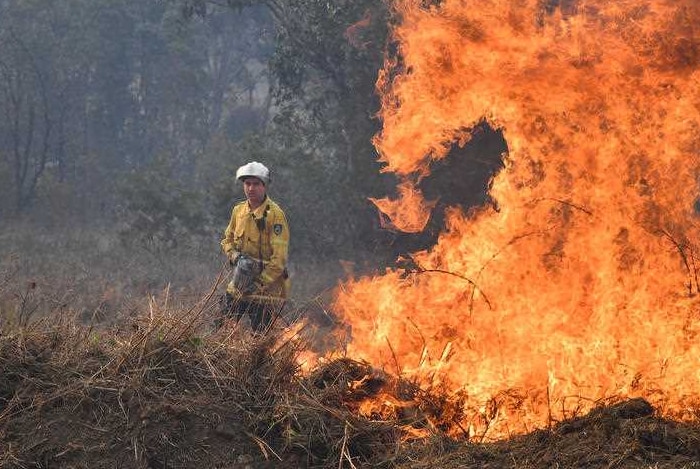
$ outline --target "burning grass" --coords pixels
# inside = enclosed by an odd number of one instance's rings
[[[601,407],[590,413],[529,434],[489,444],[446,436],[454,432],[458,405],[436,390],[429,391],[349,358],[327,361],[302,374],[297,357],[306,350],[303,330],[291,339],[281,331],[254,337],[241,327],[227,326],[215,331],[210,328],[214,307],[213,293],[188,310],[175,311],[154,302],[132,323],[107,330],[85,326],[63,312],[22,327],[4,325],[0,335],[0,467],[159,468],[208,467],[521,467],[690,467],[700,459],[700,427],[656,418],[650,405],[639,399]]]
[[[111,468],[116,467],[170,468],[187,467],[471,467],[475,468],[606,467],[700,467],[700,430],[697,425],[661,419],[644,400],[606,402],[588,415],[577,415],[544,429],[489,444],[460,426],[467,405],[438,388],[426,389],[349,357],[327,361],[301,372],[299,354],[332,350],[335,342],[329,334],[315,339],[310,350],[301,342],[306,330],[292,340],[280,332],[253,338],[246,331],[229,326],[213,333],[211,329],[215,307],[212,295],[188,309],[166,298],[146,304],[134,300],[113,305],[121,313],[97,328],[82,323],[90,317],[100,320],[84,303],[73,313],[65,305],[77,298],[89,304],[92,290],[35,279],[32,263],[4,256],[0,271],[0,468],[57,467]],[[298,312],[327,320],[326,331],[333,326],[325,303]],[[82,283],[85,278],[61,271],[54,277]],[[517,404],[519,396],[509,395],[494,404],[505,410],[511,397]],[[42,307],[57,310],[52,316],[43,317]],[[368,341],[353,329],[354,342]],[[98,282],[105,276],[85,271]],[[131,281],[141,284],[142,273]]]

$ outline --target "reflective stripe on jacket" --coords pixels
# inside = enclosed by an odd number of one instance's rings
[[[262,271],[258,279],[263,288],[249,296],[264,298],[287,298],[290,284],[286,269],[290,236],[289,228],[284,211],[268,196],[262,204],[256,210],[251,210],[247,201],[240,202],[233,207],[229,224],[226,229],[221,244],[223,250],[227,255],[233,250],[240,252],[258,260],[262,260]],[[233,287],[229,285],[228,291],[233,294]]]

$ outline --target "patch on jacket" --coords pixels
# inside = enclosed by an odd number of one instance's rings
[[[274,224],[273,228],[273,232],[277,235],[279,235],[281,234],[283,230],[283,226],[280,224]]]

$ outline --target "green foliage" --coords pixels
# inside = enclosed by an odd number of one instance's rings
[[[210,230],[206,211],[203,206],[202,193],[189,188],[174,176],[173,167],[167,159],[161,158],[141,170],[133,171],[120,180],[119,189],[123,203],[122,222],[120,232],[122,239],[128,243],[136,243],[152,252],[157,252],[174,248],[184,240],[188,241],[193,236],[204,235]]]
[[[248,118],[234,120],[235,116],[258,115],[253,129],[265,124],[266,114],[257,110],[265,107],[266,70],[260,64],[265,62],[269,38],[257,33],[269,19],[255,10],[239,14],[220,8],[203,21],[184,22],[176,4],[137,0],[67,0],[59,2],[5,0],[0,2],[0,130],[0,177],[10,176],[2,205],[28,210],[50,166],[60,181],[77,187],[76,193],[92,195],[76,198],[88,208],[100,207],[93,215],[112,211],[115,198],[104,191],[114,177],[149,164],[157,154],[168,154],[179,175],[193,174],[192,168],[211,136],[229,127],[238,132],[248,124]],[[87,166],[100,167],[89,178],[84,177]]]
[[[50,130],[45,161],[32,189],[39,202],[30,211],[52,213],[41,220],[59,220],[69,213],[83,213],[84,220],[118,222],[122,240],[161,253],[197,236],[220,237],[233,204],[244,196],[234,179],[235,168],[251,160],[262,161],[272,169],[274,180],[269,193],[286,209],[293,232],[292,258],[337,259],[376,258],[375,210],[366,198],[385,196],[386,176],[381,176],[371,140],[381,124],[374,118],[379,105],[373,86],[383,61],[389,12],[382,0],[230,0],[216,3],[203,0],[148,1],[136,0],[67,0],[59,2],[0,0],[0,32],[16,31],[31,54],[25,55],[20,49],[0,48],[0,56],[16,74],[25,70],[7,59],[38,57],[51,84],[45,107]],[[15,193],[6,147],[0,140],[0,182],[11,181],[0,187],[0,196]],[[36,80],[27,90],[27,96],[40,96]],[[23,135],[29,135],[28,119],[19,127]]]
[[[275,96],[279,109],[267,134],[274,137],[267,145],[289,155],[287,168],[291,180],[289,204],[291,212],[313,253],[358,261],[367,258],[377,259],[376,231],[374,227],[376,213],[367,198],[385,195],[386,177],[381,175],[376,153],[370,141],[381,125],[375,118],[379,103],[374,86],[383,58],[388,31],[389,13],[382,0],[334,1],[309,0],[266,2],[275,17],[277,30],[275,53],[270,63],[271,73],[275,79]]]
[[[46,15],[38,15],[31,28],[20,29],[12,22],[19,18],[26,18],[27,8],[32,3],[18,4],[12,2],[0,5],[0,44],[4,44],[0,51],[0,132],[0,155],[10,167],[12,195],[12,200],[16,211],[24,210],[34,198],[34,192],[38,180],[45,168],[53,138],[53,128],[54,120],[51,91],[56,84],[52,82],[51,67],[51,50],[46,48],[37,49],[38,33],[46,28]]]

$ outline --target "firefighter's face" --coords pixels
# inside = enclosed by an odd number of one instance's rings
[[[243,182],[243,186],[245,195],[251,206],[255,208],[261,204],[265,198],[266,190],[265,186],[261,180],[255,177],[246,177]]]

